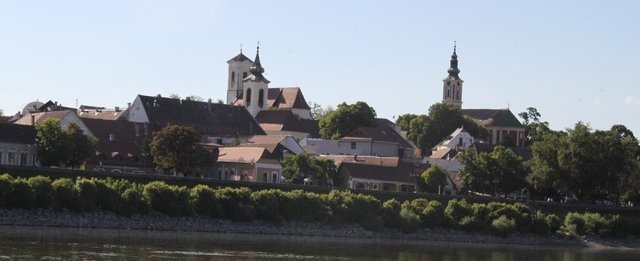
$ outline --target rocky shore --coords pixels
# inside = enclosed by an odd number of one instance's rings
[[[357,225],[347,224],[346,225],[318,223],[289,222],[282,224],[273,224],[260,221],[240,222],[204,217],[170,217],[156,213],[126,217],[120,216],[107,212],[74,213],[75,212],[47,210],[1,209],[0,214],[0,232],[10,231],[12,227],[73,228],[121,230],[126,231],[153,231],[174,232],[173,235],[186,234],[200,236],[206,236],[216,234],[230,234],[257,236],[295,237],[307,240],[326,241],[345,240],[352,241],[412,244],[455,245],[461,244],[477,246],[486,246],[505,245],[525,247],[567,247],[590,248],[610,248],[640,250],[640,239],[634,237],[614,239],[610,238],[588,237],[579,238],[564,236],[540,236],[532,234],[517,233],[504,238],[485,233],[469,232],[447,228],[423,229],[414,233],[407,234],[393,229],[384,229],[380,231],[368,231]],[[179,231],[184,233],[174,233]]]

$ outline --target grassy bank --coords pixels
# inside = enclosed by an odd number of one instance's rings
[[[201,216],[238,221],[260,220],[268,223],[283,224],[290,222],[307,222],[345,224],[356,224],[369,230],[375,231],[390,227],[409,234],[422,228],[444,228],[491,233],[505,237],[514,232],[548,235],[558,233],[577,235],[622,236],[639,235],[640,225],[619,215],[609,214],[571,212],[562,216],[544,213],[521,203],[512,204],[501,202],[471,203],[464,199],[452,199],[447,201],[421,198],[401,201],[393,199],[383,201],[373,196],[349,191],[332,190],[325,193],[319,193],[297,189],[287,191],[278,189],[252,189],[245,187],[213,187],[201,184],[191,186],[171,184],[164,181],[133,182],[127,179],[84,177],[77,178],[34,176],[27,178],[5,174],[0,177],[0,208],[15,208],[65,209],[78,213],[100,211],[106,211],[125,216],[155,212],[170,216]]]

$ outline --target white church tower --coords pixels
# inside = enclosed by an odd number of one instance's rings
[[[268,91],[268,84],[271,82],[263,76],[264,70],[260,62],[259,51],[259,47],[258,45],[255,59],[252,66],[249,69],[250,74],[245,78],[243,80],[243,91],[242,96],[244,105],[252,116],[255,118],[260,111],[268,109],[267,99]]]
[[[451,55],[450,67],[448,70],[448,75],[443,81],[443,103],[454,105],[455,107],[460,108],[462,107],[462,100],[463,80],[459,76],[460,71],[458,68],[458,63],[456,51],[456,46],[454,42],[454,50],[452,56]]]
[[[243,99],[243,80],[249,76],[249,72],[250,68],[253,64],[253,61],[252,61],[242,53],[242,49],[240,49],[240,54],[227,61],[229,70],[228,73],[228,80],[227,97],[226,104],[232,104],[238,99]]]

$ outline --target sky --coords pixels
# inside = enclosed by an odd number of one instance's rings
[[[172,0],[18,1],[0,0],[0,108],[6,116],[14,114],[31,101],[56,101],[65,106],[88,105],[123,108],[138,95],[194,95],[215,100],[226,99],[227,61],[238,54],[241,44],[246,55],[253,59],[259,40],[261,61],[271,87],[301,86],[306,99],[324,107],[364,100],[377,111],[378,116],[392,119],[406,113],[423,114],[442,97],[442,81],[446,76],[455,40],[463,85],[463,109],[509,108],[515,115],[529,107],[536,107],[553,130],[569,128],[579,121],[588,122],[593,129],[608,129],[615,124],[623,124],[640,136],[640,64],[640,1],[551,1],[440,1],[308,0],[236,1]]]

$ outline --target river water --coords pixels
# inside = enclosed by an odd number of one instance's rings
[[[155,232],[91,229],[47,228],[27,227],[0,227],[0,259],[15,260],[373,260],[559,260],[575,261],[580,260],[640,260],[640,249],[592,249],[548,247],[544,248],[521,246],[498,246],[433,243],[412,243],[356,240],[350,239],[323,239],[308,237],[286,237],[251,235],[176,232]]]

